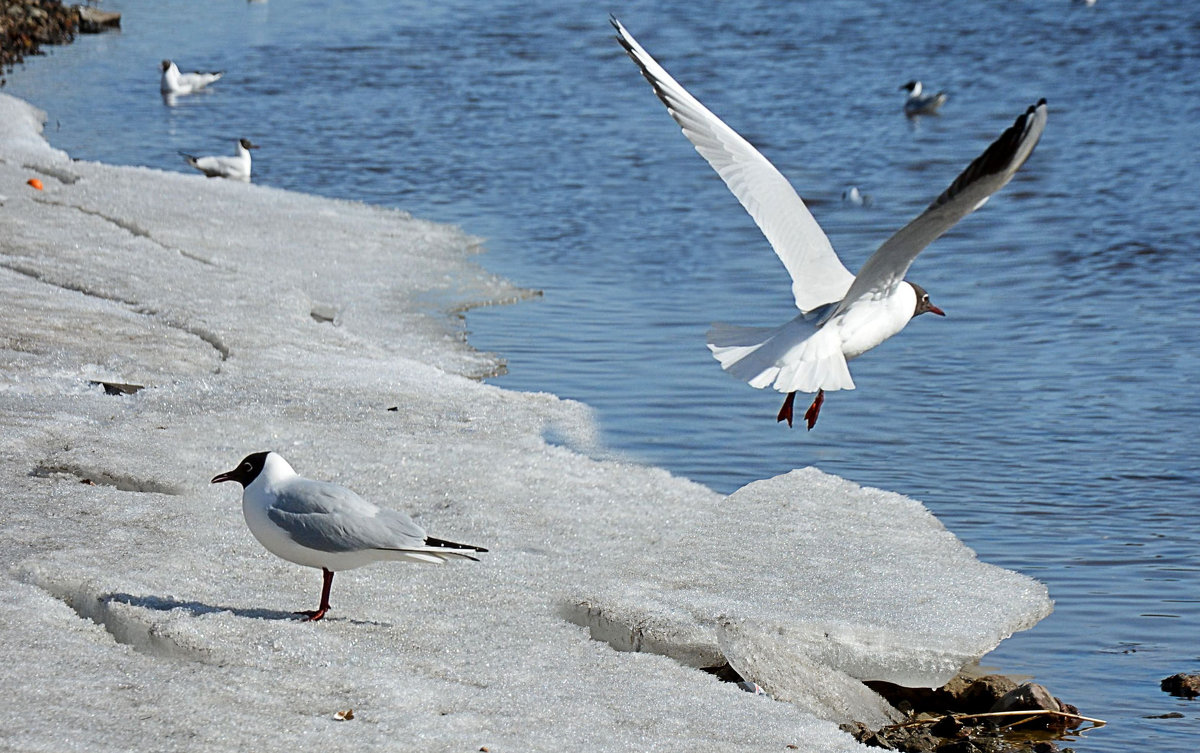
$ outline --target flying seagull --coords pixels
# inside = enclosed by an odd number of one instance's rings
[[[259,149],[258,145],[254,144],[248,139],[242,138],[237,141],[236,156],[213,156],[197,157],[180,151],[188,165],[200,171],[207,177],[221,177],[250,182],[252,158],[249,149]]]
[[[758,388],[770,385],[787,396],[776,420],[792,423],[795,392],[817,393],[804,418],[810,430],[818,418],[825,391],[855,388],[846,363],[880,344],[903,329],[912,318],[927,312],[945,316],[922,287],[902,279],[919,252],[1007,183],[1032,152],[1046,125],[1047,109],[1045,98],[1026,109],[1002,135],[968,166],[925,211],[882,244],[855,276],[842,264],[826,236],[786,178],[746,140],[720,120],[669,75],[614,17],[610,19],[618,39],[698,152],[714,168],[763,232],[792,278],[792,293],[801,314],[780,327],[766,328],[715,324],[707,335],[708,346],[724,370]]]
[[[324,585],[318,610],[301,612],[310,622],[322,619],[330,609],[329,596],[335,571],[360,567],[377,561],[398,560],[438,564],[453,559],[478,560],[473,554],[488,551],[483,548],[429,537],[407,514],[371,504],[349,489],[332,483],[307,479],[298,475],[287,461],[274,452],[257,452],[245,457],[235,469],[215,476],[210,483],[234,481],[243,485],[243,515],[254,537],[274,555],[297,564],[322,569]]]

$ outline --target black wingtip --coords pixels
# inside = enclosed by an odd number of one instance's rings
[[[610,24],[616,33],[615,37],[627,53],[633,56],[633,51],[625,36],[628,33],[615,15],[610,14],[609,19]]]
[[[426,546],[444,548],[469,550],[477,552],[488,552],[486,548],[439,539],[431,537],[427,537],[424,542]]]
[[[615,38],[638,68],[643,76],[650,85],[655,94],[675,118],[675,108],[668,94],[664,89],[661,82],[655,77],[640,58],[631,41],[633,37],[620,24],[615,16],[611,16],[610,21],[618,32]]]
[[[975,159],[931,205],[936,206],[946,203],[952,199],[969,185],[982,177],[1002,172],[1007,169],[1018,153],[1027,136],[1031,118],[1036,114],[1038,108],[1046,105],[1046,98],[1041,98],[1037,103],[1018,116],[1010,127],[1003,132],[980,156]]]

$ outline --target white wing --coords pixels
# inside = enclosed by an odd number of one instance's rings
[[[1042,99],[1035,105],[1030,107],[954,180],[952,184],[920,215],[890,237],[865,263],[837,310],[842,311],[857,299],[899,284],[919,252],[968,214],[981,206],[994,193],[1006,184],[1032,153],[1046,125],[1047,115],[1046,99]]]
[[[179,79],[182,88],[192,91],[201,89],[218,80],[223,76],[223,72],[213,72],[207,73],[198,72],[181,73]]]
[[[195,165],[207,175],[218,176],[225,176],[233,174],[236,170],[236,166],[229,158],[220,156],[210,156],[197,159]]]
[[[615,18],[610,18],[622,45],[641,70],[688,139],[715,170],[755,221],[792,277],[795,303],[803,312],[842,299],[854,278],[835,253],[828,239],[786,178],[746,140],[725,124],[681,86],[653,59]]]

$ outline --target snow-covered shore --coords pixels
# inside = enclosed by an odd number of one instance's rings
[[[0,525],[4,543],[0,590],[0,684],[9,696],[9,721],[0,726],[0,747],[22,750],[614,750],[859,750],[835,723],[852,719],[878,726],[894,713],[859,680],[937,686],[1013,632],[1035,625],[1051,608],[1043,585],[980,561],[916,501],[806,469],[750,485],[727,498],[661,470],[587,456],[593,425],[587,407],[549,395],[513,393],[479,381],[497,362],[469,349],[450,310],[519,299],[525,292],[473,265],[477,239],[400,212],[198,176],[72,161],[40,137],[40,114],[21,101],[0,94],[0,294],[6,302],[0,339]],[[251,451],[277,449],[304,475],[338,481],[375,501],[407,510],[434,535],[487,546],[483,562],[449,566],[377,565],[339,575],[330,617],[318,625],[296,622],[290,611],[316,607],[320,576],[270,556],[249,536],[234,488],[207,483]],[[727,661],[772,696],[754,696],[695,668]],[[105,395],[104,381],[145,385],[136,395]],[[349,707],[355,720],[335,722],[334,713]]]

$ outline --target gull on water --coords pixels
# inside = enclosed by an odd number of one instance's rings
[[[873,199],[871,195],[862,193],[857,186],[851,186],[842,192],[842,202],[858,206],[871,206]]]
[[[220,79],[223,75],[223,71],[211,72],[194,72],[182,73],[176,64],[170,60],[162,60],[161,65],[161,71],[160,90],[163,95],[186,95],[200,90]]]
[[[945,92],[940,91],[935,94],[923,94],[923,84],[918,80],[912,80],[898,88],[902,90],[907,90],[909,94],[904,104],[904,111],[906,115],[923,115],[936,114],[947,99]]]
[[[374,562],[396,560],[429,563],[442,563],[452,559],[477,560],[474,553],[487,552],[485,548],[432,538],[405,513],[379,507],[346,488],[332,483],[307,479],[298,475],[287,461],[274,452],[257,452],[245,457],[236,469],[216,475],[210,483],[234,481],[243,485],[242,507],[245,520],[255,538],[270,552],[293,563],[323,570],[323,584],[320,604],[318,610],[301,612],[310,622],[322,619],[330,609],[329,596],[335,571],[360,567]]]
[[[233,179],[249,182],[251,175],[251,155],[249,150],[260,148],[244,137],[236,142],[236,156],[213,156],[197,157],[180,151],[188,165],[200,171],[207,177],[220,177]]]
[[[927,312],[945,316],[921,287],[903,279],[919,252],[1006,184],[1031,154],[1044,129],[1048,113],[1045,99],[1028,108],[919,215],[885,241],[854,276],[840,261],[828,239],[787,179],[753,146],[713,114],[678,83],[640,45],[615,18],[611,19],[619,40],[689,140],[725,182],[762,231],[792,278],[792,293],[801,314],[779,327],[744,327],[715,323],[707,336],[708,346],[724,370],[759,389],[770,385],[787,396],[777,418],[791,425],[795,392],[817,393],[805,416],[809,430],[816,422],[826,391],[855,388],[846,363],[900,332],[912,318]]]

